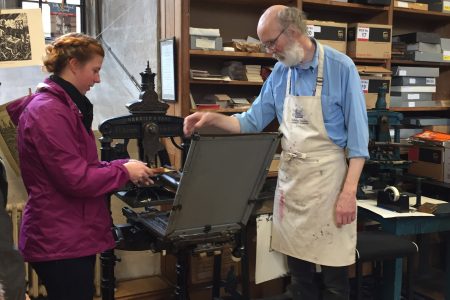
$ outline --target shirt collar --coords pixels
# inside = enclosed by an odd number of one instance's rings
[[[315,52],[313,58],[313,60],[308,62],[297,64],[299,65],[294,66],[294,68],[299,69],[307,70],[308,69],[315,69],[318,65],[318,57],[319,53],[317,43],[315,39],[314,38],[310,38],[311,40],[315,45]]]

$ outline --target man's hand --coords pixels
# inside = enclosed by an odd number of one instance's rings
[[[356,193],[343,190],[339,195],[338,199],[336,203],[336,223],[338,227],[348,224],[352,223],[356,218]]]
[[[209,112],[197,112],[193,114],[186,117],[184,121],[184,127],[183,129],[186,136],[190,136],[197,130],[204,127],[209,127],[209,126],[222,129],[223,130],[230,133],[240,133],[240,124],[237,118],[217,113]]]
[[[336,202],[336,209],[335,213],[336,219],[336,225],[340,226],[352,223],[356,218],[356,194],[359,178],[365,162],[365,158],[355,157],[354,158],[350,158],[348,172],[341,193],[340,193]]]
[[[208,125],[208,121],[211,121],[211,116],[208,116],[209,113],[205,112],[197,112],[195,113],[190,115],[185,118],[184,123],[183,129],[186,136],[191,136],[194,132],[196,130],[203,127]]]

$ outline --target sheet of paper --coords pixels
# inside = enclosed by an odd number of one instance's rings
[[[256,223],[257,227],[256,261],[255,276],[255,283],[258,284],[270,280],[281,277],[286,275],[288,271],[286,256],[279,252],[272,250],[270,246],[271,240],[272,216],[268,214],[264,214],[257,217]]]
[[[377,206],[377,200],[358,200],[357,203],[358,206],[364,208],[373,212],[385,218],[409,217],[416,217],[420,216],[425,217],[432,217],[435,215],[426,213],[418,212],[413,208],[411,208],[410,212],[402,213],[397,212],[385,209]],[[434,203],[442,203],[445,201],[442,201],[422,196],[421,202],[423,203],[427,202]],[[410,205],[415,204],[415,197],[410,197]]]

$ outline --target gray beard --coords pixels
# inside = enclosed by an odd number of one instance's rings
[[[298,42],[293,42],[283,53],[279,54],[274,54],[273,57],[285,65],[285,66],[290,67],[300,64],[303,61],[304,57],[304,50],[300,45]]]

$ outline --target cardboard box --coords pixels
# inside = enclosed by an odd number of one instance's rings
[[[432,97],[433,93],[418,93],[398,92],[392,92],[391,90],[391,101],[395,100],[404,101],[432,101]]]
[[[388,25],[358,23],[348,24],[347,47],[347,53],[351,58],[356,58],[391,59],[391,54],[392,26]]]
[[[403,76],[424,77],[439,77],[439,68],[427,67],[417,67],[397,66],[393,66],[392,69],[392,76]]]
[[[221,37],[202,36],[192,35],[190,37],[190,48],[192,49],[207,50],[222,50],[223,48],[223,42]]]
[[[383,86],[387,87],[386,92],[386,105],[388,109],[390,105],[390,82],[391,78],[387,76],[386,77],[368,76],[361,76],[361,84],[364,94],[366,102],[366,108],[369,109],[375,108],[375,106],[378,94],[379,88]]]
[[[392,80],[392,86],[401,86],[405,85],[410,86],[435,86],[436,84],[436,78],[432,77],[393,77]]]
[[[446,0],[420,0],[420,2],[425,3],[427,3],[430,11],[435,11],[447,13],[450,13],[450,1]]]
[[[419,10],[423,10],[427,11],[428,9],[428,4],[422,3],[412,3],[404,1],[394,1],[394,7],[405,8]]]
[[[446,105],[443,105],[442,101],[404,101],[391,98],[391,107],[441,107]]]
[[[436,86],[392,86],[391,89],[392,92],[402,92],[407,93],[405,92],[412,93],[435,93],[436,91]]]
[[[441,42],[442,56],[442,60],[445,62],[450,62],[450,39],[446,38],[441,38]]]
[[[308,36],[313,37],[321,43],[344,53],[346,53],[347,43],[347,23],[340,23],[324,21],[311,20],[307,20],[307,30]]]
[[[407,44],[406,47],[407,51],[418,51],[436,53],[441,53],[442,51],[441,44],[436,44],[419,42],[417,43],[411,44]]]
[[[361,86],[364,93],[365,98],[366,102],[366,108],[371,109],[375,107],[379,89],[382,85],[386,87],[386,104],[388,109],[390,105],[390,84],[391,76],[390,78],[391,71],[383,67],[373,66],[364,66],[358,65],[357,69],[361,79]]]
[[[190,262],[191,276],[191,283],[194,284],[209,282],[211,282],[213,278],[214,262],[214,256],[201,257],[199,256],[191,256]],[[221,275],[221,279],[226,279],[227,274],[232,267],[234,269],[234,273],[237,277],[240,273],[240,263],[234,262],[231,258],[231,249],[225,249],[222,254]]]
[[[391,4],[391,0],[352,0],[348,2],[354,3],[358,3],[371,5],[388,6]]]
[[[415,146],[411,147],[408,153],[408,159],[412,161],[412,163],[409,168],[408,172],[412,174],[420,176],[429,177],[435,180],[450,183],[450,148],[443,147],[421,146]]]
[[[190,286],[202,283],[212,282],[213,278],[214,262],[214,256],[210,256],[202,257],[194,255],[190,255],[188,259],[189,260],[188,267],[188,285]],[[168,254],[161,258],[161,274],[171,283],[175,285],[177,281],[176,266],[176,256],[172,254]],[[234,262],[231,258],[231,249],[228,248],[223,249],[221,264],[221,279],[226,279],[227,272],[232,268],[234,268],[236,276],[240,275],[240,262]]]
[[[411,33],[403,34],[394,36],[392,39],[395,42],[416,43],[420,42],[427,43],[436,44],[440,44],[440,35],[436,33],[426,32],[413,32]]]
[[[433,125],[431,126],[427,126],[422,129],[424,129],[433,131],[446,133],[450,133],[450,126],[444,126],[446,125],[438,126],[440,125],[433,126]]]
[[[450,120],[449,118],[431,117],[409,117],[411,118],[407,118],[404,120],[404,124],[407,124],[417,126],[450,126]]]
[[[423,52],[419,51],[407,51],[406,54],[406,59],[415,61],[420,62],[443,62],[443,58],[442,53]]]

